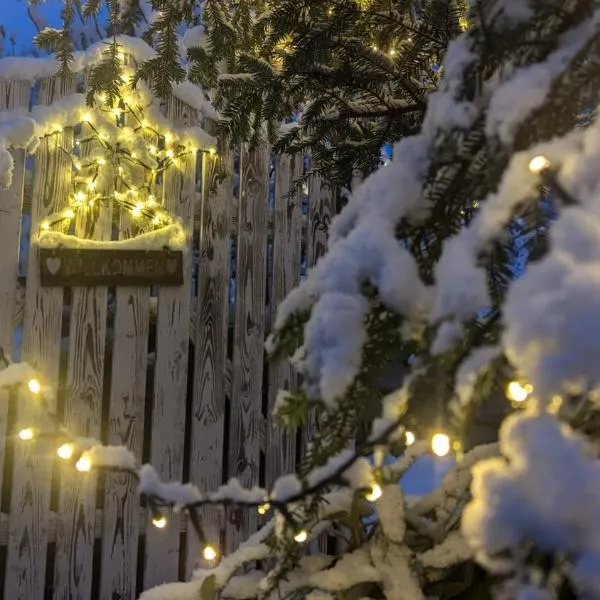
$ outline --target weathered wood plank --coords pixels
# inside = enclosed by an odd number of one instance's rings
[[[292,188],[293,182],[303,174],[303,155],[284,155],[279,157],[276,165],[273,252],[273,277],[271,304],[272,316],[270,323],[274,322],[278,305],[299,282],[300,275],[302,222],[301,203],[301,191]],[[296,374],[289,361],[270,364],[269,379],[269,410],[267,418],[266,471],[266,484],[270,488],[278,476],[295,471],[295,459],[296,451],[295,436],[287,434],[276,427],[272,414],[278,390],[294,390],[296,386]]]
[[[309,181],[308,221],[307,228],[307,244],[306,251],[308,269],[314,267],[320,258],[326,253],[329,228],[335,212],[335,204],[334,195],[329,184],[320,177],[312,177]],[[316,428],[316,413],[311,410],[302,438],[304,453],[310,444],[312,435]],[[318,553],[326,552],[327,542],[326,536],[322,535],[311,543],[309,547],[311,552]]]
[[[126,446],[138,460],[142,459],[146,393],[148,345],[150,309],[150,287],[121,286],[116,288],[115,299],[114,342],[113,347],[107,443]],[[137,518],[139,503],[135,479],[125,474],[109,474],[105,480],[104,521],[102,541],[100,584],[100,600],[127,600],[135,598],[136,589],[138,545],[140,530]],[[135,231],[132,216],[122,208],[120,212],[119,239],[129,238]],[[148,134],[148,143],[156,144],[157,140]],[[139,174],[132,173],[132,178],[142,177],[141,168]]]
[[[11,151],[14,163],[12,185],[8,190],[0,190],[0,238],[2,242],[2,258],[0,265],[0,346],[9,357],[12,350],[13,330],[16,323],[13,317],[16,313],[17,303],[17,282],[21,225],[21,215],[24,189],[25,157],[24,149]],[[31,86],[29,82],[0,82],[0,110],[8,110],[28,107]],[[7,446],[10,443],[7,436],[7,417],[9,401],[8,391],[0,390],[0,490],[2,488]]]
[[[204,154],[202,166],[202,197],[200,239],[200,259],[198,271],[196,338],[195,342],[193,404],[191,417],[191,442],[190,479],[203,490],[216,489],[223,481],[223,454],[226,396],[226,381],[227,347],[229,308],[229,287],[231,252],[230,224],[233,200],[233,155],[224,149],[220,149],[218,155]],[[217,508],[207,507],[200,512],[207,538],[216,546],[220,541],[221,516]],[[195,535],[190,532],[187,538],[186,572],[188,576],[201,559],[201,549]]]
[[[93,514],[92,529],[93,540],[102,538],[103,529],[104,511],[100,508],[96,508]],[[47,540],[49,544],[57,542],[58,530],[58,521],[59,517],[56,513],[51,511],[49,514]],[[8,545],[9,536],[9,515],[6,513],[0,513],[0,547]],[[148,511],[142,507],[138,507],[137,518],[139,522],[141,530],[145,530],[148,518]],[[179,532],[184,533],[188,526],[188,520],[184,514],[179,523]]]
[[[15,453],[12,485],[10,530],[4,596],[8,598],[43,598],[45,581],[48,524],[51,481],[55,455],[52,451],[42,451],[34,444],[19,444]],[[46,383],[55,389],[58,381],[63,295],[62,288],[44,289],[40,286],[38,248],[32,246],[29,254],[24,323],[23,359],[39,370]],[[72,128],[42,139],[36,154],[32,209],[32,232],[37,232],[42,220],[66,204],[71,181],[71,160],[60,148],[70,149],[73,142]],[[20,424],[38,423],[40,418],[39,406],[25,387],[19,398],[17,418]],[[72,91],[73,81],[42,80],[40,90],[40,104],[47,104]],[[50,408],[54,407],[56,398],[48,397]]]
[[[266,274],[266,222],[269,185],[269,151],[265,145],[250,153],[244,146],[241,155],[241,169],[237,249],[237,267],[231,412],[228,464],[229,476],[238,478],[242,485],[251,486],[259,483],[260,452],[260,424],[262,420],[262,383],[263,375]],[[240,508],[232,508],[228,513],[227,549],[233,550],[257,528],[257,511]]]
[[[164,480],[181,481],[183,476],[183,459],[185,431],[189,335],[189,324],[192,266],[192,230],[195,194],[196,170],[196,153],[180,157],[177,167],[168,171],[165,184],[164,208],[182,220],[188,227],[188,252],[184,254],[183,272],[184,284],[177,288],[159,288],[156,342],[156,359],[154,377],[154,392],[151,433],[150,461]],[[144,576],[144,589],[166,582],[178,580],[180,542],[179,525],[180,515],[168,514],[169,523],[165,529],[158,530],[149,523],[146,533],[146,550]],[[175,123],[181,125],[194,125],[191,109],[175,98],[171,98],[167,105],[167,116]]]
[[[73,287],[72,292],[68,357],[65,387],[64,423],[67,429],[82,436],[100,438],[101,426],[108,292],[107,287]],[[92,580],[97,476],[93,472],[84,476],[76,472],[70,463],[62,467],[58,512],[56,522],[56,553],[54,573],[54,598],[68,600],[88,600],[92,591]],[[75,222],[75,235],[101,241],[111,240],[111,208],[102,202],[93,207],[78,211]],[[92,143],[84,143],[81,148],[81,158],[85,160],[93,149]],[[101,193],[109,193],[109,189],[100,189]]]

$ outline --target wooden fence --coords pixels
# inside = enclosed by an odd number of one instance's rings
[[[71,168],[52,136],[43,139],[32,160],[21,150],[12,151],[15,167],[12,187],[0,193],[0,345],[6,352],[31,364],[58,390],[55,409],[72,431],[130,448],[141,461],[150,461],[165,480],[191,480],[202,490],[211,490],[235,476],[245,485],[270,485],[278,475],[293,469],[307,439],[290,439],[274,429],[269,418],[278,389],[292,387],[296,380],[289,364],[267,365],[262,347],[278,304],[324,251],[328,226],[334,209],[333,193],[323,181],[312,179],[302,193],[288,197],[291,182],[306,170],[305,156],[271,157],[267,147],[186,158],[166,179],[165,206],[188,224],[188,257],[184,262],[185,282],[182,287],[42,288],[36,246],[28,247],[27,230],[35,231],[45,217],[64,208],[72,191]],[[131,600],[142,590],[163,582],[185,578],[199,562],[200,550],[183,517],[171,514],[166,529],[153,529],[136,493],[134,480],[124,475],[82,474],[57,461],[54,447],[15,441],[15,427],[34,416],[34,408],[15,393],[0,392],[0,581],[4,598],[30,600],[48,598]],[[0,110],[29,108],[32,101],[48,105],[73,91],[74,82],[47,78],[40,82],[0,81]],[[227,553],[259,525],[256,511],[206,509],[203,516],[208,539]],[[76,221],[74,230],[100,240],[110,239],[111,227],[106,218],[87,223],[83,217]],[[165,114],[177,124],[192,124],[198,115],[174,97],[163,106]],[[69,127],[56,134],[64,145],[72,144],[78,129]]]

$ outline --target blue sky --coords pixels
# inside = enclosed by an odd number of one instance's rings
[[[17,36],[16,47],[16,53],[20,53],[25,49],[32,46],[32,40],[36,31],[27,14],[27,0],[0,0],[3,9],[0,13],[0,23],[4,26],[8,37],[13,33]],[[57,0],[48,0],[45,4],[40,5],[38,10],[45,16],[51,25],[57,25],[59,20],[60,2]],[[6,47],[6,52],[12,52],[10,45],[7,40]]]

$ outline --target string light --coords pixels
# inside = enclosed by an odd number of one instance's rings
[[[66,209],[64,212],[64,214],[67,219],[71,219],[75,217],[75,212],[71,209]]]
[[[89,472],[92,467],[92,460],[88,455],[84,453],[75,464],[75,468],[80,472]]]
[[[92,115],[89,113],[84,113],[81,118],[82,121],[86,123],[90,123],[92,120]]]
[[[165,516],[163,515],[157,514],[159,515],[155,515],[152,519],[152,525],[157,528],[161,529],[165,528],[167,524],[167,520]]]
[[[32,440],[35,436],[35,430],[32,428],[24,428],[19,431],[18,435],[21,440],[26,441]]]
[[[431,447],[432,451],[436,456],[441,457],[445,457],[450,451],[451,445],[449,436],[443,433],[436,433],[432,438],[431,443]]]
[[[210,156],[214,156],[216,153],[216,148],[212,147],[211,146],[208,150],[208,152]]]
[[[41,390],[41,385],[40,383],[37,379],[33,378],[28,381],[28,387],[31,392],[35,394],[38,394]]]
[[[376,483],[371,486],[371,488],[370,492],[365,495],[366,500],[370,502],[374,502],[378,500],[383,494],[382,488]]]
[[[216,559],[218,555],[216,549],[211,545],[209,544],[204,547],[203,551],[203,555],[204,559],[208,561],[212,561]]]
[[[405,434],[405,442],[407,447],[412,445],[415,443],[416,439],[414,433],[410,431],[406,431]]]
[[[269,503],[265,503],[258,506],[257,510],[260,515],[265,515],[270,509],[270,505]]]
[[[551,163],[545,156],[541,155],[536,155],[538,156],[533,157],[529,163],[529,169],[533,174],[538,174],[545,170],[549,168]]]
[[[75,449],[74,445],[70,443],[65,443],[60,446],[57,450],[58,457],[64,460],[68,460],[71,459],[74,453]]]
[[[526,384],[522,385],[519,381],[511,381],[507,387],[506,394],[509,399],[515,402],[524,402],[533,391],[533,386],[530,384]]]
[[[299,530],[294,536],[294,540],[298,543],[304,543],[308,538],[308,534],[306,530]]]

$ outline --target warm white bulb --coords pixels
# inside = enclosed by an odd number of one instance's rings
[[[75,449],[73,444],[69,443],[65,443],[57,449],[57,453],[58,457],[64,460],[68,460],[72,458]]]
[[[550,167],[550,162],[545,156],[541,155],[536,155],[538,156],[533,157],[529,163],[529,169],[532,173],[537,174]]]
[[[131,212],[132,216],[137,217],[139,217],[142,213],[142,205],[138,204],[137,204],[132,208]]]
[[[439,457],[445,457],[450,451],[450,439],[448,435],[441,433],[437,433],[432,437],[431,444],[431,448],[434,454]]]
[[[370,502],[374,502],[378,500],[383,494],[382,488],[376,483],[371,486],[371,491],[367,494],[365,496],[366,500]]]
[[[41,229],[44,230],[49,230],[50,228],[50,224],[46,221],[44,221],[41,225]]]
[[[91,114],[89,113],[84,113],[82,116],[82,121],[87,123],[91,122],[92,118]]]
[[[38,394],[41,390],[41,385],[40,383],[37,379],[33,378],[28,381],[28,387],[31,392],[35,394]]]
[[[19,438],[24,441],[28,441],[34,438],[35,437],[35,433],[34,429],[30,428],[26,428],[19,431]]]
[[[410,431],[406,431],[405,434],[405,440],[406,446],[410,446],[413,445],[416,440],[414,433]]]
[[[506,393],[508,398],[513,401],[518,402],[524,402],[527,398],[533,391],[533,386],[529,384],[522,385],[519,381],[511,381],[508,386]]]
[[[78,471],[82,472],[86,472],[90,471],[92,467],[92,463],[91,459],[87,454],[83,454],[77,462],[75,466]]]
[[[153,518],[152,521],[153,526],[159,529],[165,528],[167,524],[167,520],[164,516],[160,515]]]
[[[206,545],[203,550],[203,555],[204,559],[208,561],[212,561],[216,559],[217,557],[217,552],[215,548],[214,547],[210,545]]]
[[[270,505],[269,503],[265,503],[261,505],[259,505],[257,509],[259,514],[262,515],[266,514],[270,509]]]
[[[294,540],[298,543],[304,543],[308,538],[308,534],[306,530],[301,530],[294,535]]]
[[[214,155],[216,154],[216,148],[212,147],[211,146],[208,150],[209,155],[213,156]]]

